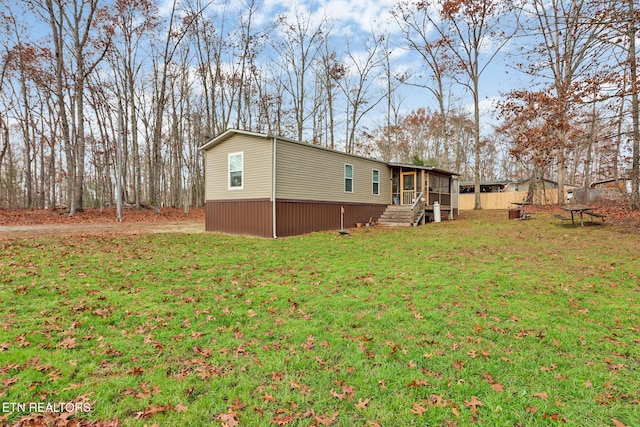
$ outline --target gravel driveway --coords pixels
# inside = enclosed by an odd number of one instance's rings
[[[18,225],[0,226],[0,239],[9,239],[61,235],[88,234],[119,234],[172,233],[203,233],[205,225],[203,221],[181,221],[177,222],[136,222],[80,224],[50,224],[28,225]]]

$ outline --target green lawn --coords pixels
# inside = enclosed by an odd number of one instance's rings
[[[25,425],[43,416],[41,406],[52,405],[48,421],[62,424],[75,419],[85,424],[112,421],[109,425],[238,426],[439,426],[443,425],[530,426],[640,426],[640,237],[609,224],[581,228],[564,225],[545,212],[528,221],[509,221],[506,212],[469,212],[457,220],[407,229],[361,228],[346,237],[330,232],[273,240],[215,234],[80,236],[0,241],[0,423]],[[73,415],[65,411],[75,402],[79,410]]]

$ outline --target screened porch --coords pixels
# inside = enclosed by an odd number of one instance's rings
[[[433,206],[437,201],[442,211],[447,211],[452,215],[458,212],[458,176],[450,172],[430,167],[392,164],[391,182],[392,204],[400,206],[412,206],[424,199],[424,211],[433,212]]]

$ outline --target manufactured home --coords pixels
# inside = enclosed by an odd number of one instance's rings
[[[354,227],[358,224],[379,223],[410,225],[418,225],[436,217],[453,218],[458,214],[458,176],[454,173],[430,167],[389,163],[266,134],[230,129],[201,146],[205,156],[206,230],[265,237],[283,237],[319,231]]]

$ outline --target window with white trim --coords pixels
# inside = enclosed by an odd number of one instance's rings
[[[352,193],[353,191],[353,165],[349,164],[345,164],[344,169],[344,191],[347,192]]]
[[[380,182],[379,183],[380,177],[380,171],[376,169],[372,169],[372,194],[375,195],[379,195],[380,193],[380,186],[379,188]]]
[[[228,190],[239,190],[243,189],[243,152],[236,153],[228,153]]]

